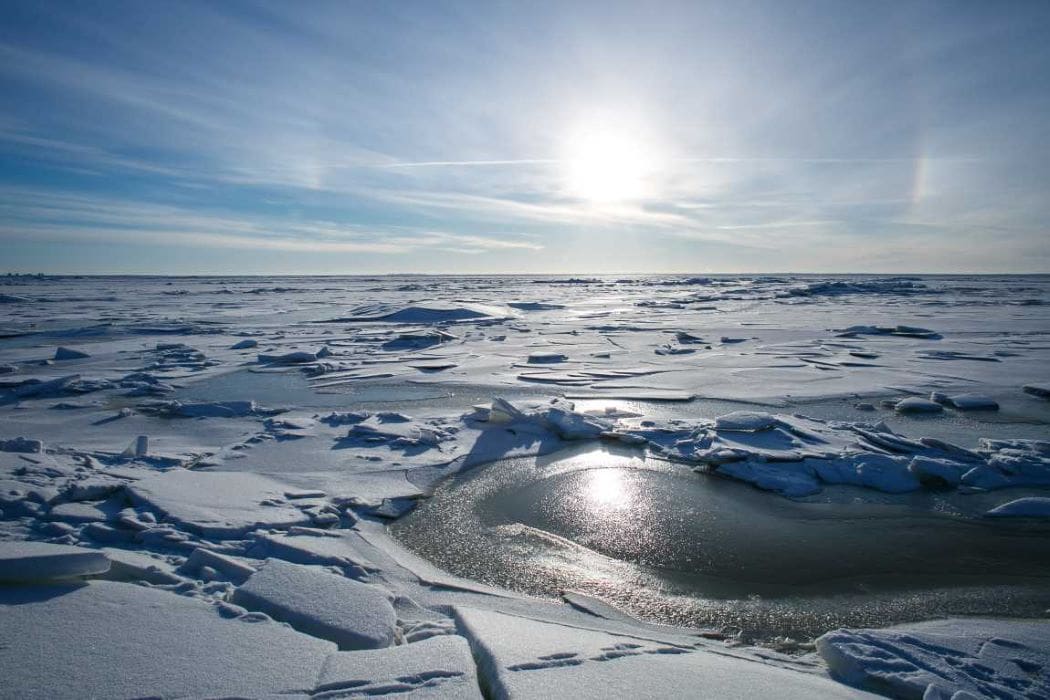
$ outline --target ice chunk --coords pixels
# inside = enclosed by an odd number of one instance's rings
[[[345,567],[358,567],[367,571],[376,569],[375,565],[357,549],[355,543],[357,535],[347,531],[322,531],[296,528],[294,532],[287,534],[273,534],[261,536],[257,545],[265,555],[300,564],[333,565]],[[251,553],[255,555],[254,547]]]
[[[899,698],[925,698],[929,700],[969,697],[996,698],[1023,698],[1050,697],[1050,676],[1044,672],[1050,665],[1050,624],[1043,622],[1019,622],[973,619],[954,619],[906,626],[884,630],[839,630],[825,634],[816,641],[817,649],[835,676],[847,683]]]
[[[23,398],[30,398],[40,396],[51,396],[64,392],[70,384],[79,380],[81,375],[75,374],[44,381],[33,381],[20,385],[13,390],[16,397]]]
[[[777,419],[772,415],[764,412],[744,411],[736,411],[715,418],[715,429],[727,431],[742,431],[751,432],[772,429],[777,423]]]
[[[897,402],[894,406],[895,410],[900,413],[937,413],[943,411],[943,407],[937,402],[918,397],[908,397]]]
[[[960,463],[944,459],[939,459],[924,457],[915,457],[908,466],[908,470],[923,484],[946,486],[958,486],[961,481],[963,473],[971,468],[970,465]]]
[[[329,322],[351,322],[434,323],[473,320],[491,318],[505,318],[511,315],[508,310],[489,305],[470,303],[452,303],[436,301],[403,306],[388,304],[379,304],[363,306],[353,310],[349,317],[330,319]]]
[[[298,364],[313,362],[318,359],[318,354],[304,351],[297,351],[278,355],[266,354],[259,354],[257,359],[260,364],[275,364],[279,365]]]
[[[993,399],[987,395],[974,393],[965,393],[947,397],[947,403],[951,406],[959,410],[999,410],[999,404]]]
[[[271,559],[234,592],[232,602],[248,609],[263,612],[307,634],[332,641],[344,650],[384,648],[394,642],[396,616],[387,594],[379,588],[313,568]]]
[[[394,339],[383,344],[382,348],[391,350],[402,349],[419,349],[455,340],[456,336],[440,329],[433,328],[414,331],[408,331],[401,333]]]
[[[1023,386],[1023,390],[1024,392],[1037,397],[1046,399],[1050,399],[1050,385],[1044,384],[1028,384]]]
[[[206,567],[221,574],[235,583],[241,584],[256,572],[255,568],[231,556],[203,548],[195,548],[184,564],[180,567],[180,571],[187,573],[200,574]]]
[[[110,567],[108,571],[97,576],[106,580],[130,582],[135,581],[143,581],[157,585],[170,585],[180,583],[184,580],[175,574],[172,565],[162,559],[156,558],[144,553],[111,547],[107,547],[102,550],[110,561]]]
[[[545,415],[546,420],[550,427],[561,437],[568,440],[588,439],[595,438],[612,428],[612,422],[570,410],[555,407],[548,410]]]
[[[741,461],[721,465],[716,468],[717,472],[752,484],[761,489],[772,491],[791,497],[802,497],[820,492],[823,488],[812,470],[802,463],[785,464],[781,463],[768,464],[759,462]]]
[[[19,437],[8,439],[0,439],[0,451],[4,452],[27,453],[40,453],[43,449],[43,443],[39,440]]]
[[[98,574],[107,571],[111,563],[102,552],[85,548],[40,542],[18,541],[2,541],[0,545],[0,582],[7,583],[41,581]]]
[[[558,363],[566,361],[568,357],[562,353],[546,351],[547,352],[538,352],[540,351],[530,353],[526,361],[531,364],[543,364]]]
[[[223,619],[213,606],[190,597],[128,583],[94,581],[88,584],[41,587],[0,587],[0,606],[3,622],[0,626],[0,647],[3,651],[3,696],[23,700],[52,700],[56,698],[111,698],[260,697],[311,690],[328,654],[335,651],[334,645],[266,620]]]
[[[91,356],[88,353],[75,349],[64,347],[58,347],[54,355],[54,360],[59,361],[79,359],[89,358]]]
[[[1050,498],[1044,497],[1024,497],[1001,505],[986,512],[985,515],[989,517],[1018,517],[1041,518],[1050,518]]]
[[[238,350],[254,348],[258,346],[258,341],[254,339],[245,339],[236,343],[229,348],[233,350]]]
[[[394,694],[399,698],[431,697],[452,700],[481,700],[475,665],[468,643],[463,637],[454,635],[439,635],[415,643],[384,649],[334,653],[329,656],[320,674],[314,698],[335,697],[359,696],[363,697]]]
[[[263,476],[249,473],[209,472],[175,469],[170,471],[143,479],[129,486],[128,492],[134,501],[153,509],[190,530],[208,537],[236,537],[259,527],[284,527],[309,524],[310,518],[300,510],[283,502],[285,485]]]

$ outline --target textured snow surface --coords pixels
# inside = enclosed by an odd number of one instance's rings
[[[0,668],[3,672],[0,696],[11,699],[186,697],[255,697],[273,693],[311,690],[328,654],[336,645],[298,633],[286,627],[270,621],[223,619],[212,606],[195,599],[130,584],[101,581],[78,585],[25,587],[0,587]]]
[[[868,694],[837,684],[827,678],[766,667],[749,660],[697,650],[644,637],[628,636],[476,609],[457,608],[456,618],[477,656],[482,684],[497,699],[560,697],[573,699],[711,697],[841,698],[864,697]]]
[[[0,583],[35,582],[103,573],[110,569],[110,562],[103,553],[85,548],[40,542],[13,542],[0,542]]]
[[[414,643],[385,649],[335,653],[329,656],[321,672],[315,697],[328,698],[386,696],[417,698],[440,698],[444,700],[481,700],[475,664],[468,643],[463,637],[454,635],[440,635]]]
[[[924,700],[941,700],[971,698],[1050,698],[1050,621],[1010,622],[994,620],[959,619],[922,623],[886,630],[837,630],[817,639],[817,649],[837,677],[852,685],[898,698],[920,698]]]
[[[394,640],[396,615],[386,593],[375,587],[314,568],[271,559],[233,593],[232,602],[247,609],[262,612],[305,633],[335,642],[342,649],[375,649],[389,646]]]
[[[214,537],[235,537],[262,526],[286,526],[310,523],[310,518],[297,508],[285,503],[285,486],[269,478],[249,473],[203,472],[176,469],[138,481],[128,489],[132,499],[154,510],[159,514],[194,532]]]

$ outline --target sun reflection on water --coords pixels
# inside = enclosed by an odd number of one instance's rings
[[[632,506],[634,499],[633,489],[629,487],[624,477],[624,471],[620,469],[593,469],[588,471],[582,491],[592,507],[596,509],[609,510],[622,510]]]

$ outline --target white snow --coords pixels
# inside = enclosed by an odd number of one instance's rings
[[[314,568],[271,559],[233,593],[232,602],[248,609],[263,612],[305,633],[334,642],[343,650],[384,648],[394,642],[396,616],[387,593],[376,587],[339,576]]]
[[[285,486],[269,478],[249,473],[209,472],[176,469],[140,480],[128,488],[129,494],[134,501],[155,511],[160,515],[194,532],[211,537],[224,538],[241,536],[251,530],[261,527],[281,527],[310,524],[310,518],[296,507],[286,504],[284,496]]]
[[[475,666],[468,643],[463,637],[454,635],[439,635],[415,643],[383,649],[333,653],[328,657],[321,671],[314,698],[370,697],[388,695],[410,698],[440,698],[444,700],[482,700]]]
[[[852,685],[897,698],[922,698],[926,700],[961,700],[965,698],[1031,698],[1050,697],[1050,676],[1045,672],[1050,666],[1050,621],[1027,622],[972,619],[954,619],[909,625],[886,630],[839,630],[826,634],[817,640],[817,648],[835,676]]]
[[[301,692],[312,688],[329,653],[335,651],[335,645],[269,621],[225,619],[209,604],[165,591],[124,583],[98,581],[87,584],[43,587],[0,587],[0,666],[3,670],[2,695],[23,700],[66,698],[221,697],[261,697],[272,693]]]
[[[79,547],[41,542],[0,541],[0,582],[8,584],[22,582],[37,582],[105,573],[110,567],[110,561],[103,552]]]
[[[496,700],[523,698],[612,699],[706,697],[846,698],[869,696],[819,676],[795,673],[716,653],[706,653],[677,640],[667,641],[650,637],[619,634],[500,613],[462,607],[455,610],[457,623],[473,648],[482,682]]]

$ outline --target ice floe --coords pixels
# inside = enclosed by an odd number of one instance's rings
[[[376,587],[309,567],[271,559],[234,591],[231,602],[247,609],[262,612],[307,634],[334,642],[343,650],[382,648],[394,643],[396,615],[387,594]]]

